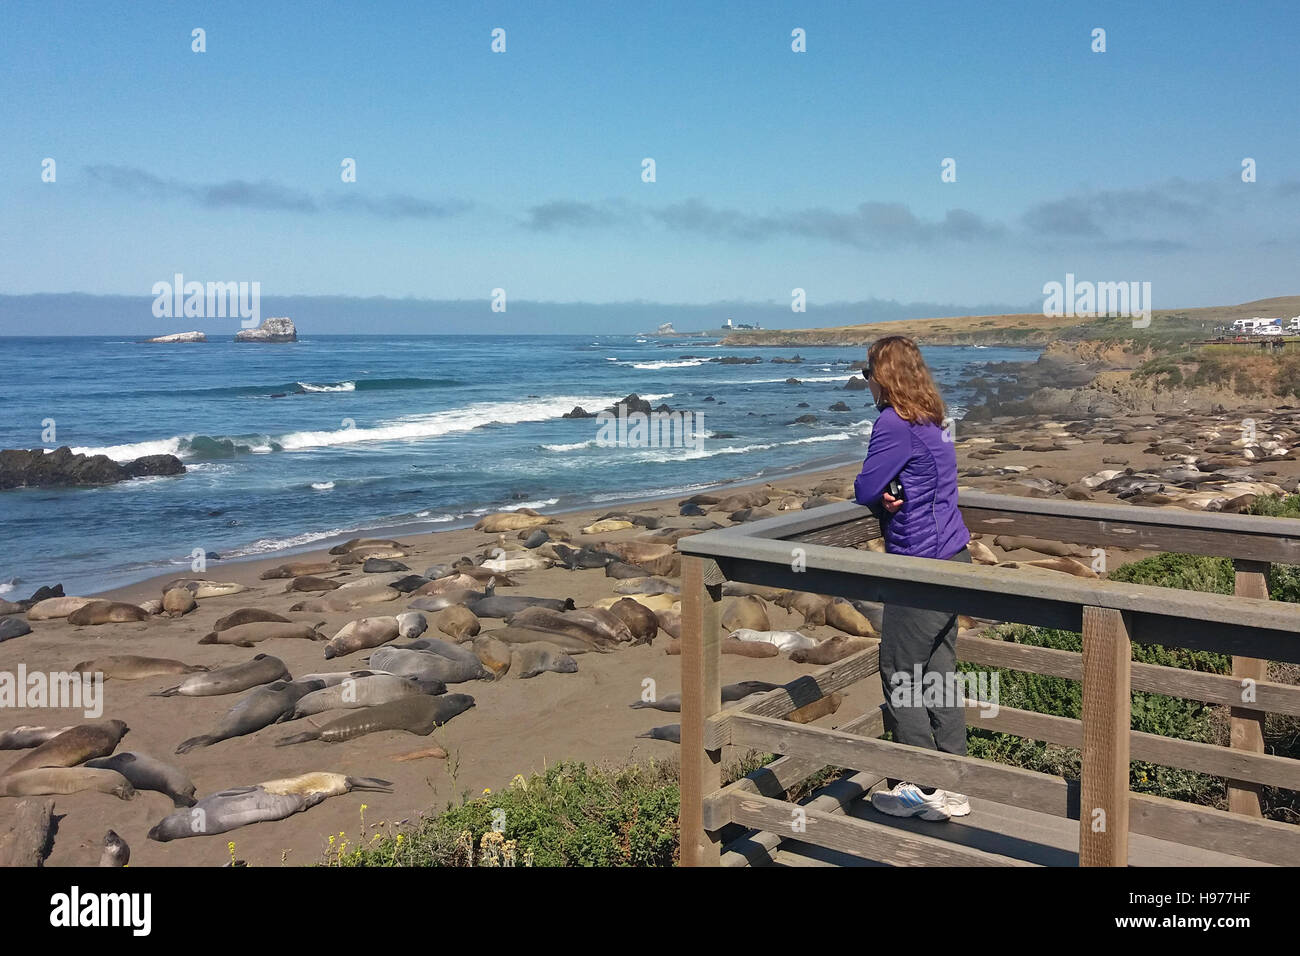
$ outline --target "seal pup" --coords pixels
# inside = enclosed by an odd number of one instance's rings
[[[249,661],[196,675],[178,685],[150,695],[164,697],[177,696],[215,696],[236,693],[274,681],[289,679],[289,671],[280,659],[264,654],[260,654]]]
[[[421,596],[412,601],[409,605],[411,609],[434,612],[456,605],[465,605],[472,601],[478,600],[491,594],[490,585],[488,591],[480,591],[472,589],[457,589],[436,594]]]
[[[84,792],[98,792],[110,794],[124,800],[131,800],[136,794],[128,779],[115,771],[74,766],[70,767],[43,767],[16,772],[8,772],[0,778],[0,796],[28,796],[70,794]]]
[[[721,689],[721,699],[723,703],[736,702],[754,694],[770,691],[782,685],[761,681],[753,680],[724,685]],[[675,693],[653,701],[638,701],[628,705],[632,709],[654,709],[666,712],[681,712],[681,693]]]
[[[397,638],[400,632],[400,624],[395,616],[365,618],[345,624],[324,646],[323,652],[326,659],[347,655],[363,649],[378,647]]]
[[[36,768],[64,768],[77,766],[89,759],[111,754],[129,729],[125,722],[113,719],[77,725],[41,744],[26,754],[4,771],[5,776]]]
[[[811,648],[798,648],[789,654],[791,662],[823,665],[834,663],[870,646],[874,643],[870,638],[845,634],[833,636]]]
[[[201,665],[191,665],[177,660],[129,655],[112,655],[78,663],[72,669],[75,673],[102,673],[105,679],[133,680],[166,675],[192,674],[208,671],[208,667]]]
[[[554,644],[571,655],[585,652],[610,653],[610,645],[593,643],[590,639],[554,631],[511,625],[502,628],[482,632],[481,636],[487,636],[508,645],[526,644],[540,641]]]
[[[256,643],[271,639],[303,639],[315,641],[324,641],[328,639],[318,631],[318,627],[324,624],[323,620],[317,626],[301,623],[255,622],[235,626],[222,631],[214,631],[199,640],[199,644],[228,644],[243,647],[251,647]]]
[[[473,647],[476,655],[482,664],[498,679],[505,675],[510,669],[512,653],[512,646],[495,639],[489,634],[483,634],[473,640]]]
[[[266,727],[292,712],[299,699],[324,686],[322,681],[306,681],[294,682],[278,681],[263,687],[257,687],[226,713],[212,733],[189,738],[177,746],[176,754],[184,754],[198,747],[207,747],[224,740],[253,733]]]
[[[517,645],[513,648],[508,672],[511,677],[523,679],[531,678],[545,672],[568,673],[575,673],[579,670],[576,660],[561,649],[547,642],[537,642]]]
[[[130,849],[128,845],[117,833],[110,829],[106,834],[103,841],[103,848],[98,867],[125,867],[130,860]]]
[[[220,632],[244,624],[259,622],[292,623],[290,619],[271,611],[259,608],[242,608],[218,619],[213,626],[213,631]]]
[[[336,709],[352,709],[375,706],[408,697],[427,694],[436,696],[446,691],[444,684],[427,685],[393,674],[373,674],[368,676],[349,679],[331,687],[323,688],[306,695],[298,701],[291,715],[287,716],[285,720],[295,720]]]
[[[400,730],[424,736],[475,705],[474,697],[463,694],[449,694],[436,696],[423,695],[406,697],[392,702],[362,709],[331,721],[316,729],[281,739],[275,746],[285,746],[315,740],[330,743],[347,741],[366,735],[386,730]]]
[[[149,830],[147,838],[160,842],[196,836],[220,834],[252,823],[280,820],[311,807],[330,797],[356,791],[393,792],[390,782],[376,778],[352,777],[334,773],[316,772],[291,778],[269,781],[253,786],[231,788],[206,796],[192,808],[172,813]]]
[[[182,770],[144,754],[129,752],[120,752],[110,756],[97,758],[87,761],[84,766],[94,769],[114,770],[127,779],[136,791],[144,790],[158,792],[170,797],[176,807],[188,807],[195,803],[195,786]]]
[[[206,579],[178,578],[164,584],[162,589],[164,593],[174,588],[182,587],[192,591],[197,600],[231,595],[249,590],[244,585],[233,582],[219,582]]]
[[[22,725],[0,734],[0,750],[18,750],[36,747],[58,736],[73,727],[56,728],[28,725]]]
[[[396,615],[400,637],[408,640],[420,637],[428,628],[428,622],[424,614],[417,612],[406,612]]]
[[[181,617],[197,607],[197,600],[193,592],[184,588],[174,588],[164,594],[162,600],[162,611],[166,612],[168,616],[174,618]]]
[[[31,633],[32,629],[26,621],[16,617],[6,617],[0,620],[0,643],[9,640]]]
[[[337,569],[329,562],[290,562],[264,571],[259,575],[259,579],[264,580],[292,578],[308,575],[314,575],[331,572]]]

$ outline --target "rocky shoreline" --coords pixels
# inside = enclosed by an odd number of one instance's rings
[[[67,445],[49,452],[42,448],[0,450],[0,490],[28,487],[87,486],[110,484],[141,477],[179,475],[187,470],[178,457],[167,454],[146,456],[127,462],[118,463],[103,454],[91,456],[75,453]]]

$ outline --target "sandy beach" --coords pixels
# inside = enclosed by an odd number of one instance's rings
[[[315,770],[390,779],[393,793],[344,794],[282,821],[248,826],[223,835],[157,843],[145,838],[149,828],[174,810],[168,797],[143,790],[130,802],[94,792],[55,797],[59,826],[48,865],[94,865],[106,830],[114,829],[132,848],[131,866],[220,865],[229,861],[231,840],[237,857],[256,867],[319,862],[332,834],[359,840],[363,802],[367,835],[468,797],[507,787],[512,779],[565,759],[591,761],[676,760],[676,744],[636,737],[652,727],[676,722],[677,715],[629,707],[650,677],[662,695],[678,691],[680,658],[664,653],[669,637],[662,629],[652,644],[621,647],[609,654],[579,654],[577,674],[545,673],[527,680],[472,681],[447,690],[474,695],[476,706],[427,738],[389,731],[338,744],[315,742],[276,748],[275,741],[324,717],[281,724],[178,756],[177,743],[209,729],[242,695],[194,698],[149,696],[179,681],[174,676],[104,683],[104,717],[124,720],[131,729],[117,749],[147,753],[185,770],[202,795]],[[1157,474],[1214,456],[1222,477],[1200,489],[1224,488],[1217,498],[1187,499],[1185,506],[1235,509],[1250,495],[1296,490],[1300,466],[1285,447],[1265,461],[1207,450],[1239,435],[1241,416],[1175,414],[1070,423],[1037,418],[959,424],[956,439],[962,487],[1008,494],[1058,495],[1169,506],[1197,492],[1166,479],[1163,492],[1103,489],[1098,472]],[[76,627],[63,620],[33,622],[30,634],[0,644],[0,670],[59,671],[95,657],[121,653],[160,657],[216,668],[266,653],[282,658],[293,675],[361,668],[369,650],[326,662],[318,642],[275,639],[247,648],[198,643],[216,619],[240,607],[260,607],[315,625],[330,636],[349,620],[405,612],[409,597],[345,612],[289,612],[290,605],[316,594],[284,593],[288,580],[260,580],[260,572],[291,559],[281,555],[254,561],[212,563],[201,577],[246,585],[243,593],[203,599],[195,610],[177,620],[158,615],[145,622]],[[579,529],[611,511],[660,518],[660,528],[732,524],[725,512],[683,517],[674,499],[560,514],[557,526],[577,544],[635,539],[642,527],[586,536]],[[599,569],[573,571],[558,567],[510,574],[517,585],[500,593],[569,598],[580,608],[613,595],[616,582]],[[416,574],[435,564],[481,555],[499,543],[498,535],[464,529],[401,537],[410,546],[400,560]],[[723,655],[722,681],[788,681],[816,668],[781,656],[763,659]],[[856,465],[780,480],[780,488],[806,498],[833,485],[848,495]],[[79,712],[17,709],[5,714],[5,729],[22,724],[60,726],[82,722]],[[880,689],[850,693],[839,711],[817,722],[832,728],[880,704]],[[802,616],[769,604],[772,629],[798,630],[820,641],[840,633],[827,625],[804,627]],[[175,573],[109,592],[104,597],[138,604],[161,596],[161,584]],[[1262,435],[1296,427],[1296,411],[1254,412]],[[341,583],[366,578],[394,581],[407,573],[366,574],[352,565],[334,579]],[[1031,551],[1004,551],[988,536],[981,540],[1002,560],[1034,560],[1045,556]],[[449,758],[392,759],[438,743]],[[328,561],[330,541],[317,550],[292,556],[293,561]],[[1,798],[0,827],[9,826],[17,799]],[[1134,558],[1132,551],[1107,554],[1107,568]],[[23,753],[15,750],[0,757],[7,766]],[[484,632],[503,622],[483,619]]]

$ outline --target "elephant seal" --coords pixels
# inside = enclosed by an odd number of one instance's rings
[[[191,590],[197,600],[232,595],[248,590],[244,585],[233,582],[219,582],[206,579],[178,578],[164,584],[162,589],[164,593],[176,587],[181,587]]]
[[[483,634],[474,639],[473,644],[474,652],[482,664],[498,679],[505,675],[509,671],[511,664],[512,646],[495,639],[488,634]]]
[[[550,630],[544,630],[530,627],[512,625],[483,633],[479,636],[487,636],[508,645],[532,643],[540,641],[554,644],[571,655],[585,652],[606,653],[610,651],[610,645],[593,643],[590,639]]]
[[[316,626],[300,623],[254,622],[232,627],[220,632],[214,630],[199,640],[199,644],[228,644],[243,647],[251,647],[256,643],[274,638],[289,639],[303,639],[317,641],[326,641],[325,636],[319,633]]]
[[[836,597],[825,606],[825,624],[851,635],[865,637],[879,637],[878,633],[869,620],[852,604],[843,598]]]
[[[213,631],[220,632],[244,624],[259,622],[292,623],[290,619],[271,611],[259,608],[242,608],[218,619],[213,626]]]
[[[416,639],[428,629],[428,622],[424,614],[417,612],[405,612],[395,616],[398,623],[399,636],[405,639]]]
[[[756,680],[724,685],[721,689],[721,702],[726,703],[738,701],[753,694],[769,691],[782,685]],[[653,701],[638,701],[628,705],[632,709],[654,709],[666,712],[681,712],[681,693],[675,693]]]
[[[347,589],[342,587],[322,598],[296,603],[289,609],[293,611],[305,611],[314,613],[347,612],[366,605],[389,602],[402,596],[396,589],[381,585],[376,588],[372,582],[364,582],[371,587],[364,589]]]
[[[458,644],[445,641],[437,638],[429,637],[416,640],[398,647],[404,650],[417,650],[428,651],[458,662],[472,666],[479,660],[472,649],[463,647]]]
[[[0,620],[0,642],[2,642],[31,633],[32,627],[25,621],[16,617],[6,617]]]
[[[728,631],[747,629],[757,631],[769,631],[771,626],[765,605],[761,598],[749,596],[732,599],[724,608],[721,619],[722,627]]]
[[[524,547],[530,550],[539,547],[550,539],[550,535],[544,530],[537,528],[530,531],[522,532],[528,535],[523,539]]]
[[[315,592],[337,590],[340,586],[339,582],[315,576],[301,576],[293,579],[285,589],[285,593],[298,592]]]
[[[236,693],[275,681],[289,679],[289,671],[280,659],[264,654],[260,654],[249,661],[196,675],[177,685],[152,695],[164,697],[177,696],[215,696]]]
[[[141,603],[139,606],[150,616],[157,616],[163,612],[163,601],[160,599],[151,599]]]
[[[118,720],[106,720],[77,725],[41,744],[26,754],[4,771],[6,776],[37,768],[64,768],[77,766],[89,759],[111,754],[129,729],[125,722]]]
[[[654,612],[660,628],[670,635],[674,639],[680,639],[681,619],[680,611],[672,610],[660,610]]]
[[[226,789],[205,797],[192,808],[176,812],[163,819],[148,832],[148,838],[160,842],[196,836],[220,834],[252,823],[280,820],[316,805],[329,797],[355,791],[392,792],[390,782],[376,778],[349,777],[340,774],[316,772],[297,777],[264,782],[258,785]]]
[[[176,747],[176,754],[184,754],[198,747],[207,747],[224,740],[253,733],[278,721],[292,712],[298,701],[304,696],[325,686],[322,681],[306,681],[294,682],[279,681],[254,689],[223,716],[216,730],[211,733],[189,738]]]
[[[0,750],[15,750],[28,749],[39,746],[68,730],[72,727],[55,728],[36,726],[22,725],[0,734]]]
[[[75,596],[64,596],[45,599],[36,603],[27,610],[27,621],[38,621],[65,618],[73,612],[95,601],[91,598]]]
[[[26,796],[70,794],[84,792],[98,792],[111,794],[123,800],[131,800],[135,795],[135,790],[127,779],[115,771],[74,766],[69,768],[55,767],[45,767],[10,773],[0,776],[0,796]]]
[[[489,674],[476,659],[471,663],[451,659],[432,651],[389,648],[380,648],[371,655],[369,663],[373,668],[423,681],[438,681],[449,684],[487,678]]]
[[[804,626],[817,626],[826,624],[826,610],[831,600],[828,596],[803,592],[791,592],[782,605],[791,612],[801,614],[804,619]]]
[[[357,548],[333,559],[333,564],[337,567],[347,567],[357,565],[363,565],[366,561],[374,559],[389,559],[405,557],[407,553],[405,549],[385,546],[366,546]]]
[[[345,624],[324,646],[324,658],[329,659],[350,654],[363,649],[377,647],[395,639],[399,636],[400,626],[396,617],[392,616],[365,618]]]
[[[328,553],[332,555],[344,555],[362,548],[387,548],[401,550],[409,550],[412,546],[390,539],[354,538],[331,548]]]
[[[536,570],[546,569],[553,566],[553,560],[534,554],[526,554],[516,557],[508,558],[504,557],[484,560],[479,567],[495,572],[506,572]]]
[[[542,607],[557,611],[571,610],[577,607],[572,598],[557,599],[523,596],[499,596],[495,594],[467,603],[466,607],[478,618],[507,618],[527,608],[534,607]]]
[[[994,552],[985,544],[981,541],[973,538],[967,544],[973,563],[987,565],[993,565],[997,564],[999,560]]]
[[[479,634],[481,625],[477,617],[466,607],[459,605],[453,605],[440,610],[434,619],[435,624],[439,631],[459,642]]]
[[[824,665],[835,663],[872,645],[873,641],[868,637],[840,634],[818,643],[815,647],[794,649],[789,655],[791,662]]]
[[[351,709],[374,706],[411,696],[426,694],[432,696],[445,692],[445,685],[438,683],[434,685],[422,684],[407,678],[392,674],[372,674],[367,676],[348,679],[334,686],[323,688],[306,695],[298,701],[290,718],[294,720],[336,709]]]
[[[615,555],[624,562],[643,568],[651,574],[674,576],[679,572],[680,555],[673,543],[637,540],[618,542],[607,542],[602,545],[603,550]]]
[[[633,522],[615,518],[611,518],[597,521],[580,529],[582,534],[590,535],[606,533],[623,530],[634,527]]]
[[[650,595],[663,594],[680,595],[680,587],[675,583],[661,577],[643,576],[638,578],[624,579],[614,587],[614,592],[621,595],[642,594]]]
[[[662,592],[661,594],[633,594],[625,596],[655,611],[672,608],[679,603],[679,596]],[[610,597],[596,601],[590,609],[607,609],[623,597]]]
[[[655,613],[636,601],[625,598],[610,606],[609,611],[623,622],[633,635],[634,643],[641,644],[651,644],[659,631],[659,623]]]
[[[402,594],[410,594],[431,583],[430,579],[422,575],[416,574],[409,574],[395,581],[389,582],[387,586],[397,591]]]
[[[570,570],[603,568],[613,562],[621,561],[619,555],[600,550],[590,545],[575,549],[562,545],[554,545],[551,549],[562,564]]]
[[[619,616],[604,608],[577,609],[561,612],[543,607],[532,607],[511,616],[507,623],[512,626],[548,630],[585,640],[590,643],[607,647],[635,641],[633,633]]]
[[[507,512],[488,515],[480,519],[474,526],[474,530],[490,533],[508,532],[529,529],[557,523],[556,519],[545,517],[522,509],[515,512]]]
[[[166,675],[191,674],[209,671],[205,665],[190,665],[177,660],[129,655],[113,655],[81,662],[73,667],[73,671],[79,673],[102,673],[105,679],[133,680]]]
[[[776,645],[764,642],[743,641],[737,638],[729,636],[720,642],[720,653],[756,658],[779,657],[780,651]],[[669,655],[681,655],[681,645],[679,640],[672,640],[665,649],[665,653]]]
[[[103,848],[98,867],[125,867],[130,860],[130,849],[127,843],[116,833],[110,829],[106,834],[103,843]]]
[[[1057,557],[1092,557],[1091,549],[1079,545],[1069,544],[1029,536],[999,535],[994,538],[994,544],[1005,552],[1023,549]]]
[[[362,573],[391,573],[411,570],[408,566],[397,560],[371,557],[365,560],[362,565]]]
[[[787,606],[784,602],[790,595],[803,592],[788,591],[783,589],[740,582],[726,581],[722,587],[723,596],[756,596],[782,607]]]
[[[454,573],[429,581],[410,592],[414,597],[441,594],[451,591],[464,590],[476,590],[481,582],[476,578],[468,574],[460,573]],[[489,580],[494,582],[494,578]]]
[[[176,588],[166,592],[162,599],[162,610],[173,618],[181,617],[198,606],[193,592],[184,588]]]
[[[119,602],[94,601],[68,614],[67,619],[68,623],[79,626],[94,626],[112,623],[121,623],[147,621],[150,615],[143,609],[136,605]]]
[[[327,573],[336,570],[333,564],[329,562],[291,562],[264,571],[259,575],[259,579],[264,580],[294,578],[301,576]]]
[[[491,590],[481,591],[470,589],[458,589],[431,595],[419,596],[409,604],[409,608],[417,610],[434,612],[456,605],[464,605],[491,595]]]
[[[161,793],[171,798],[176,807],[188,807],[195,803],[195,785],[180,769],[144,754],[129,752],[119,752],[111,756],[96,758],[86,762],[84,766],[96,769],[104,769],[116,771],[126,778],[137,791],[145,790]]]
[[[509,669],[510,677],[528,679],[545,672],[568,673],[577,673],[578,665],[574,658],[555,645],[544,642],[517,645],[513,648]]]
[[[638,738],[645,738],[662,740],[678,744],[680,744],[680,724],[671,724],[652,728],[650,731],[637,735]]]
[[[1091,568],[1069,557],[1054,557],[1031,561],[1003,561],[997,567],[1010,568],[1036,568],[1065,573],[1084,578],[1097,578],[1098,576]]]
[[[406,697],[388,703],[362,709],[335,719],[316,729],[281,739],[275,746],[285,746],[315,740],[328,743],[348,741],[362,736],[386,730],[400,730],[423,736],[474,706],[474,698],[464,694],[449,694],[437,696],[418,695]]]

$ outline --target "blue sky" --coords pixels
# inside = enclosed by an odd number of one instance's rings
[[[32,3],[0,4],[0,293],[81,292],[145,296],[158,280],[260,281],[263,295],[330,295],[478,299],[503,286],[512,299],[569,302],[788,301],[792,287],[807,289],[808,311],[788,324],[816,325],[818,304],[867,300],[1034,303],[1048,280],[1151,280],[1156,307],[1218,304],[1300,292],[1300,133],[1297,72],[1300,10],[1294,3],[663,3],[646,4]],[[940,161],[955,158],[957,182],[940,182]],[[1256,160],[1258,182],[1241,182],[1242,158]],[[340,181],[343,158],[356,159],[357,183]],[[57,182],[40,182],[43,158],[56,159]],[[657,182],[641,182],[642,158],[655,158]],[[807,31],[807,53],[791,52],[793,28]],[[206,30],[206,53],[191,52],[192,28]],[[494,27],[506,29],[506,53],[490,51]],[[1095,27],[1106,29],[1106,53],[1091,51]]]

